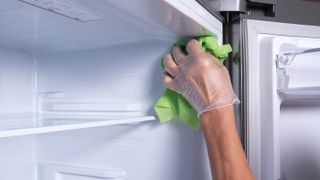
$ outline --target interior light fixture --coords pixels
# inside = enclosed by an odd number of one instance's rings
[[[95,21],[98,20],[102,19],[102,18],[95,15],[87,12],[83,10],[73,7],[62,2],[57,0],[19,0],[22,2],[41,8],[55,13],[67,17],[83,22]]]

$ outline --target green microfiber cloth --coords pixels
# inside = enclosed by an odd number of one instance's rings
[[[180,94],[176,92],[169,89],[166,89],[163,94],[160,98],[156,103],[154,107],[155,110],[161,123],[167,122],[175,118],[179,119],[188,126],[192,128],[197,129],[200,127],[199,120],[197,112],[184,97]],[[216,57],[222,62],[226,59],[228,55],[232,50],[231,46],[228,44],[219,46],[218,42],[216,37],[212,36],[201,36],[196,38],[199,42],[204,50],[208,53],[212,54]],[[172,47],[179,46],[182,50],[182,51],[186,52],[186,48],[187,40],[180,40],[175,43]],[[163,60],[162,58],[161,62],[161,66],[164,67]]]

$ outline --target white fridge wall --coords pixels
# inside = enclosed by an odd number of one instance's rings
[[[0,153],[0,180],[35,180],[37,176],[36,169],[37,162],[36,161],[36,154],[35,139],[31,135],[26,137],[18,137],[12,138],[0,139],[0,148],[1,146]]]
[[[201,131],[193,130],[176,121],[162,125],[157,121],[138,124],[116,126],[41,135],[37,136],[36,141],[30,136],[0,139],[0,167],[2,171],[0,176],[0,180],[18,180],[23,179],[27,180],[44,179],[49,180],[51,174],[42,172],[41,165],[55,164],[61,168],[65,166],[78,167],[89,167],[95,169],[115,169],[125,172],[125,176],[117,179],[134,179],[172,180],[181,179],[192,180],[196,179],[207,180],[211,179],[208,159]],[[10,97],[8,93],[13,93],[12,97],[16,97],[16,92],[22,93],[21,97],[31,99],[20,109],[14,109],[14,115],[27,112],[31,113],[36,111],[37,104],[41,105],[42,101],[35,100],[45,92],[63,92],[63,96],[49,97],[45,102],[49,101],[83,103],[140,103],[142,107],[141,111],[145,114],[153,114],[153,104],[162,93],[161,76],[163,72],[160,66],[160,59],[171,47],[171,41],[148,40],[137,43],[132,43],[101,49],[67,52],[57,54],[51,53],[42,53],[31,56],[21,56],[18,51],[10,49],[3,50],[2,54],[9,54],[1,61],[4,72],[9,72],[19,79],[19,86],[15,87],[20,91],[7,91],[6,97]],[[68,180],[79,179],[90,180],[103,179],[98,177],[83,175],[83,169],[76,169],[70,174],[62,173],[61,180]],[[5,76],[6,83],[13,83],[12,77]],[[6,115],[5,122],[13,122]],[[8,102],[7,98],[2,100],[4,104]],[[19,98],[16,103],[22,105]],[[40,107],[38,113],[44,113]],[[15,61],[16,56],[22,58]]]
[[[300,103],[298,104],[283,104],[281,108],[280,130],[281,154],[281,171],[287,179],[293,180],[310,179],[319,179],[320,177],[319,168],[320,170],[320,156],[319,158],[320,145],[319,141],[320,133],[319,129],[320,127],[320,107],[319,103]],[[317,67],[320,69],[320,66]]]
[[[35,89],[35,62],[33,56],[29,53],[19,50],[11,48],[0,46],[0,131],[5,127],[16,128],[15,120],[25,116],[29,116],[36,112]],[[21,137],[4,139],[0,139],[0,180],[17,180],[21,179],[32,180],[36,179],[36,173],[35,169],[36,159],[35,155],[36,151],[33,137],[29,136],[30,137]],[[30,122],[24,122],[27,124]]]
[[[48,179],[48,174],[43,174],[39,165],[56,164],[63,166],[80,167],[87,167],[101,169],[107,168],[116,169],[126,172],[124,179],[163,179],[174,180],[182,178],[187,180],[200,179],[210,179],[210,170],[206,151],[201,132],[189,128],[177,121],[162,125],[157,121],[150,123],[114,126],[106,128],[98,128],[57,134],[39,135],[34,145],[32,136],[5,139],[0,142],[5,147],[0,150],[2,169],[8,171],[0,176],[2,180],[20,180],[22,176],[27,180],[34,180],[38,173],[40,179],[44,177]],[[82,103],[124,103],[133,102],[142,104],[142,114],[154,114],[152,106],[162,92],[161,80],[162,70],[159,63],[161,58],[171,47],[172,41],[149,40],[136,43],[130,43],[102,49],[97,49],[59,53],[40,53],[29,59],[24,57],[22,61],[16,61],[10,72],[14,72],[24,86],[18,86],[18,91],[7,91],[15,95],[15,92],[23,93],[24,97],[30,98],[29,104],[25,104],[22,109],[15,109],[14,114],[25,112],[25,108],[29,108],[31,114],[36,108],[39,113],[46,114],[41,109],[37,109],[36,103],[40,108],[43,102],[38,100],[44,92],[62,92],[63,96],[50,96],[44,102],[50,101]],[[82,169],[77,176],[77,169],[71,175],[61,175],[62,180],[69,180],[82,178],[86,180],[94,180],[98,177],[81,175]],[[20,53],[14,52],[7,57],[11,60]],[[15,170],[21,170],[21,175],[13,172]],[[10,63],[6,66],[6,70],[10,70]],[[5,82],[11,82],[9,76]],[[9,53],[11,49],[2,53]],[[11,119],[5,118],[6,122]]]
[[[35,88],[35,78],[34,80],[35,72],[35,61],[32,55],[24,51],[19,50],[11,48],[0,46],[0,124],[1,122],[1,116],[6,114],[17,113],[30,113],[35,112],[35,98],[34,94]]]
[[[66,133],[39,136],[38,157],[39,162],[106,168],[120,169],[126,172],[125,179],[138,179],[169,180],[184,179],[188,180],[199,179],[210,179],[210,173],[204,143],[200,132],[189,128],[177,121],[162,125],[158,121],[135,125],[125,125]],[[154,114],[153,107],[154,103],[164,90],[161,84],[162,70],[159,63],[160,58],[171,48],[171,42],[154,40],[116,46],[111,48],[53,54],[43,54],[39,56],[38,72],[39,80],[38,87],[41,92],[59,91],[64,93],[64,97],[56,98],[55,102],[92,103],[106,103],[142,103],[142,112],[149,114]]]
[[[110,128],[98,128],[84,131],[84,130],[72,132],[44,135],[39,138],[38,161],[43,164],[48,163],[62,164],[74,166],[84,166],[100,168],[109,168],[116,169],[126,172],[125,179],[146,179],[161,180],[165,179],[172,180],[181,179],[192,180],[196,179],[207,180],[211,178],[208,163],[206,151],[201,133],[186,127],[177,121],[160,126],[158,122],[151,123],[147,123],[137,126],[117,126]]]
[[[160,65],[160,60],[166,52],[170,51],[171,45],[170,41],[149,40],[135,43],[129,43],[108,48],[52,54],[42,54],[39,56],[38,69],[38,92],[63,92],[63,97],[50,100],[57,102],[92,103],[97,103],[97,107],[101,103],[137,103],[142,105],[142,111],[146,113],[153,113],[153,104],[161,94],[163,90],[161,80],[163,71]]]
[[[0,180],[18,180],[22,179],[34,180],[37,175],[47,178],[47,174],[42,174],[41,168],[37,171],[38,164],[52,164],[89,167],[119,169],[127,173],[124,179],[162,179],[175,180],[179,178],[188,179],[210,179],[210,170],[204,143],[201,132],[189,128],[177,121],[163,125],[156,121],[150,123],[114,126],[110,127],[56,134],[40,135],[35,143],[32,136],[0,139],[0,169],[6,172],[0,174]],[[21,106],[12,106],[12,115],[4,114],[2,122],[7,126],[11,123],[14,129],[14,116],[23,116],[26,112],[30,114],[39,110],[39,113],[46,113],[36,108],[37,103],[41,108],[42,102],[36,100],[44,92],[63,92],[63,96],[49,97],[51,101],[80,103],[138,103],[142,105],[142,114],[154,114],[152,106],[164,89],[161,85],[162,70],[159,62],[161,58],[171,47],[171,42],[154,40],[121,45],[110,48],[52,54],[45,53],[34,55],[34,59],[16,50],[3,48],[2,55],[6,55],[1,61],[3,70],[1,71],[6,79],[1,83],[17,83],[13,81],[15,76],[19,85],[5,91],[4,97],[21,97],[17,99],[2,99],[3,104],[13,102]],[[68,180],[73,178],[95,180],[96,177],[83,176],[80,170],[79,175],[73,177],[66,175],[61,178]],[[28,98],[27,103],[23,104],[20,98]],[[1,86],[2,89],[11,86]]]

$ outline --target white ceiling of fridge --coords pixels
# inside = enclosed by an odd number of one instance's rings
[[[286,67],[284,77],[282,69],[277,66],[277,62],[280,56],[289,52],[299,52],[320,47],[320,27],[312,26],[291,24],[245,19],[242,24],[242,33],[243,37],[242,41],[244,62],[243,63],[243,86],[244,94],[243,103],[245,108],[244,113],[247,123],[247,150],[249,162],[257,179],[265,180],[285,178],[285,173],[283,169],[283,164],[280,154],[291,152],[283,152],[286,141],[280,141],[280,135],[283,140],[284,125],[280,126],[280,122],[284,121],[283,116],[283,104],[288,101],[287,96],[281,96],[281,92],[284,83],[287,91],[297,87],[300,87],[299,93],[291,96],[291,103],[303,103],[313,99],[307,94],[314,90],[316,86],[320,87],[317,72],[320,72],[320,53],[315,52],[306,56],[296,57],[292,64]]]
[[[173,42],[178,37],[191,37],[211,33],[216,34],[221,43],[222,37],[222,23],[214,17],[204,8],[199,4],[192,0],[163,0],[159,1],[141,0],[119,0],[115,1],[109,0],[44,0],[39,3],[38,1],[26,0],[2,0],[0,6],[0,45],[7,46],[36,51],[59,51],[100,48],[112,46],[123,43],[127,43],[152,39],[159,39]],[[80,17],[81,12],[86,15]],[[90,18],[90,21],[82,20]]]

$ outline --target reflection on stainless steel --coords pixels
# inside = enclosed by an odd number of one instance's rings
[[[175,33],[177,33],[181,34],[181,29],[184,29],[184,33],[183,31],[182,35],[191,36],[189,35],[197,36],[200,34],[202,35],[211,34],[210,32],[205,29],[204,29],[197,25],[197,23],[192,22],[193,20],[187,17],[175,9],[171,6],[167,4],[163,4],[165,10],[164,17],[164,21],[163,23],[168,27]]]
[[[247,4],[245,0],[197,0],[204,4],[213,8],[218,11],[238,12],[245,12],[246,8],[246,4]]]

